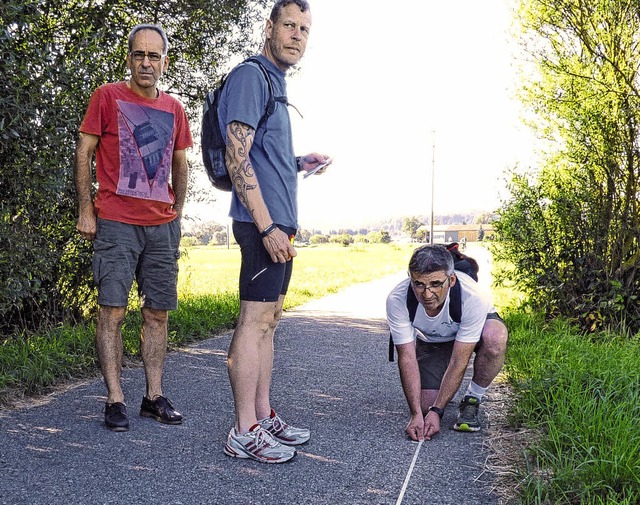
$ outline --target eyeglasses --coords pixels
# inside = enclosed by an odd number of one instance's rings
[[[419,292],[423,292],[427,290],[435,295],[439,294],[443,289],[450,279],[448,276],[445,280],[432,282],[428,285],[421,282],[416,282],[412,278],[411,283],[414,289]]]
[[[157,62],[161,61],[161,60],[164,55],[158,53],[152,52],[138,51],[134,51],[129,53],[135,61],[144,61],[146,56],[150,62]]]

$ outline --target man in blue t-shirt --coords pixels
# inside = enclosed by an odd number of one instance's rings
[[[293,246],[293,239],[298,229],[297,212],[297,179],[299,171],[310,171],[331,160],[327,156],[313,153],[296,159],[293,149],[290,120],[286,100],[285,73],[300,61],[305,51],[311,25],[311,14],[307,0],[277,0],[266,23],[264,49],[258,58],[269,74],[275,97],[281,97],[275,103],[275,110],[262,122],[270,95],[268,83],[257,63],[245,62],[234,69],[228,77],[220,97],[219,114],[221,130],[227,134],[226,165],[233,183],[230,215],[233,220],[233,233],[241,249],[242,259],[240,278],[240,315],[228,353],[228,371],[235,403],[235,426],[231,428],[224,450],[226,455],[271,463],[289,461],[297,453],[292,446],[304,443],[310,438],[310,430],[289,425],[271,407],[270,394],[274,332],[281,317],[283,304],[291,276],[293,259],[297,253]]]

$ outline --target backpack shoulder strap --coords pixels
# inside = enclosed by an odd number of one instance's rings
[[[407,289],[406,304],[409,314],[410,321],[413,322],[415,318],[417,312],[417,308],[419,304],[414,292],[411,286],[410,282]]]
[[[284,103],[285,105],[289,105],[288,101],[286,96],[275,96],[273,85],[271,78],[266,68],[257,56],[251,56],[245,60],[245,64],[247,62],[254,63],[261,71],[268,85],[269,93],[269,101],[267,106],[266,115],[271,115],[274,111],[276,102]]]
[[[450,290],[449,295],[450,298],[449,303],[449,314],[452,320],[457,323],[461,322],[462,309],[461,305],[461,285],[458,280]]]
[[[412,288],[410,282],[407,288],[406,301],[406,305],[409,315],[410,321],[413,322],[417,313],[418,301]],[[394,361],[394,354],[395,348],[391,334],[390,333],[389,342],[389,360],[390,362]]]
[[[269,92],[269,99],[266,111],[265,116],[267,116],[273,113],[275,109],[275,101],[274,95],[273,84],[267,70],[262,63],[255,55],[246,59],[244,63],[254,63],[261,71],[267,83]],[[264,121],[265,117],[261,119],[261,122]]]

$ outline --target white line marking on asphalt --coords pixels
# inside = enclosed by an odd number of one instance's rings
[[[396,503],[396,505],[400,505],[402,502],[405,493],[418,456],[423,443],[423,439],[419,441],[410,466],[407,474],[404,481],[400,494]]]

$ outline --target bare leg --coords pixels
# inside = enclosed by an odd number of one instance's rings
[[[96,333],[96,346],[99,363],[107,389],[107,403],[124,402],[124,396],[121,385],[121,376],[123,353],[123,345],[122,341],[121,328],[127,307],[118,307],[100,306],[99,309]]]
[[[421,409],[424,417],[427,415],[429,407],[433,405],[436,399],[440,389],[421,389]]]
[[[273,320],[268,329],[267,333],[264,337],[264,346],[261,351],[260,371],[256,394],[256,401],[255,406],[257,419],[263,419],[269,416],[271,412],[270,395],[270,388],[272,379],[272,375],[274,356],[274,334],[282,315],[282,308],[284,300],[284,296],[280,296],[273,315]]]
[[[277,302],[255,302],[241,301],[240,317],[230,345],[227,362],[229,376],[233,393],[236,412],[236,430],[240,433],[245,433],[257,422],[259,413],[264,418],[270,411],[270,405],[269,401],[271,377],[273,362],[273,337],[281,312],[283,297]]]
[[[508,336],[508,331],[505,325],[501,321],[493,319],[488,319],[485,324],[482,334],[482,344],[478,350],[475,357],[474,364],[473,382],[482,387],[488,387],[498,374],[504,365]]]
[[[153,400],[158,396],[162,396],[162,382],[163,368],[166,356],[168,335],[168,312],[164,310],[157,310],[143,307],[141,311],[143,320],[141,335],[141,353],[144,364],[147,388],[146,395],[148,399]]]

